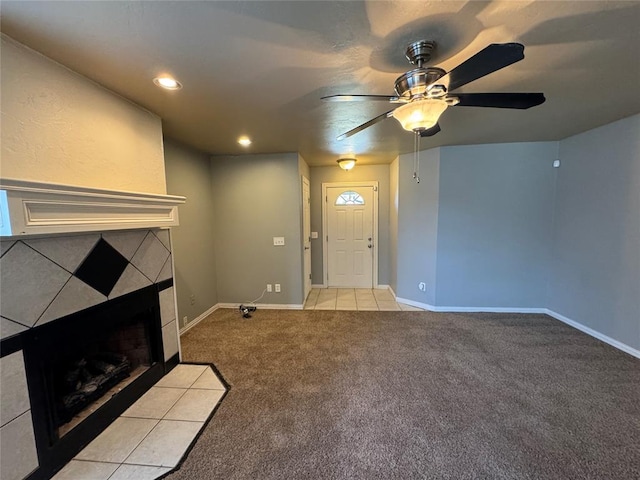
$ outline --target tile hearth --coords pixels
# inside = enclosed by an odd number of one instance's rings
[[[61,470],[52,480],[128,480],[152,480],[166,474],[177,466],[226,392],[225,386],[208,365],[180,364],[158,382]]]

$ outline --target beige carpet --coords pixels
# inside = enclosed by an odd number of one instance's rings
[[[184,362],[212,362],[232,387],[179,470],[169,475],[169,479],[474,479],[640,479],[640,361],[544,315],[504,314],[449,314],[425,312],[257,311],[251,319],[243,319],[237,310],[219,310],[182,337]]]

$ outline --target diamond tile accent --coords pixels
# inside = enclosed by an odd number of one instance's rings
[[[104,239],[100,239],[84,261],[76,271],[75,275],[89,285],[107,297],[128,265],[127,259],[120,254],[117,250],[107,243]]]
[[[17,242],[0,260],[0,314],[4,317],[27,326],[33,326],[70,277],[71,275],[62,268],[21,242]]]
[[[168,251],[160,241],[150,231],[149,233],[131,260],[131,263],[135,266],[145,275],[150,279],[156,279],[165,263],[169,255]]]
[[[60,237],[55,237],[29,240],[24,242],[71,273],[73,273],[90,252],[100,238],[99,234],[91,234],[87,235]]]
[[[34,470],[38,465],[34,434],[30,410],[19,417],[5,425],[0,430],[0,451],[2,455],[2,462],[0,462],[0,477],[4,480],[21,480]]]
[[[82,281],[75,277],[71,277],[69,281],[56,297],[37,322],[36,325],[41,325],[48,322],[85,309],[103,302],[107,300],[105,296]]]
[[[118,281],[111,291],[108,299],[112,299],[145,287],[151,285],[151,281],[132,265],[128,264]]]
[[[142,243],[148,233],[148,230],[134,230],[132,231],[110,232],[106,232],[102,234],[103,239],[107,241],[112,246],[128,260],[132,260],[131,259]]]
[[[30,404],[23,354],[21,350],[4,357],[0,359],[0,425],[4,425],[30,409]]]
[[[0,257],[4,255],[16,242],[14,241],[0,241]]]
[[[158,230],[152,231],[155,235],[162,243],[167,249],[171,253],[170,234],[168,229],[164,229],[162,230]]]
[[[0,338],[3,339],[19,333],[28,329],[28,327],[12,321],[3,317],[0,317]]]
[[[172,278],[173,278],[172,265],[172,255],[169,255],[156,280],[156,283]]]

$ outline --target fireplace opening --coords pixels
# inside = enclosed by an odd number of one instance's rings
[[[149,327],[144,314],[139,314],[122,322],[117,322],[97,337],[91,337],[56,359],[52,368],[53,392],[55,407],[54,423],[60,437],[65,435],[146,371],[152,364]]]
[[[139,290],[32,329],[25,334],[23,347],[41,475],[54,472],[75,455],[139,398],[166,373],[168,366],[164,360],[158,286],[152,285]]]

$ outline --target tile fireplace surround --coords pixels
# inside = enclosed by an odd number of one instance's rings
[[[0,242],[0,339],[2,343],[0,366],[1,381],[0,446],[2,457],[0,476],[3,480],[21,480],[25,478],[41,478],[36,438],[28,380],[28,366],[23,349],[23,339],[43,325],[50,326],[70,315],[144,289],[155,288],[159,304],[162,349],[166,365],[173,366],[179,362],[179,344],[175,305],[170,234],[166,226],[177,225],[177,213],[170,223],[158,228],[158,221],[138,219],[120,224],[108,215],[102,228],[94,215],[86,224],[57,227],[54,233],[47,233],[46,227],[37,226],[35,232],[19,232],[20,236],[3,236]],[[82,208],[75,209],[85,215],[88,196],[105,191],[82,189]],[[7,224],[7,210],[4,205],[0,223]],[[123,213],[122,202],[110,211]],[[108,192],[114,199],[123,192]],[[156,198],[169,196],[149,195]]]

